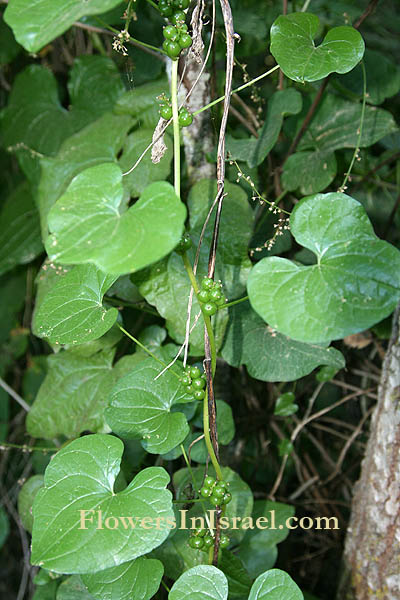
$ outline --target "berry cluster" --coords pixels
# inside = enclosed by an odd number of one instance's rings
[[[200,369],[195,366],[187,366],[185,370],[185,374],[180,380],[186,389],[187,394],[191,395],[195,400],[200,400],[204,399],[205,395],[206,377],[205,373],[201,373]]]
[[[176,60],[183,49],[188,48],[192,45],[192,37],[187,33],[188,29],[187,25],[185,24],[186,16],[183,11],[189,6],[191,0],[160,0],[158,6],[159,11],[161,15],[168,18],[170,22],[164,29],[163,33],[165,40],[163,44],[163,48],[166,53],[172,60]]]
[[[173,113],[170,99],[164,93],[157,98],[159,102],[159,113],[162,118],[166,120],[172,119]],[[193,116],[186,108],[182,107],[179,111],[179,126],[184,127],[189,126],[193,121]]]
[[[231,501],[232,497],[231,493],[227,490],[229,484],[223,480],[216,480],[208,475],[204,481],[202,488],[200,489],[200,493],[204,498],[208,498],[214,506],[222,506],[227,504]]]
[[[208,533],[206,529],[197,529],[189,539],[189,544],[191,548],[196,549],[200,549],[206,551],[211,547],[214,546],[214,538]],[[220,548],[226,548],[229,544],[230,540],[228,536],[223,533],[220,537],[220,542],[219,544]]]
[[[227,300],[223,295],[222,290],[222,284],[215,282],[209,277],[204,277],[201,283],[201,289],[197,296],[199,301],[202,305],[202,309],[204,313],[211,316],[215,314],[220,306],[224,305]]]
[[[184,233],[175,250],[178,254],[183,255],[186,251],[190,249],[192,245],[192,243],[191,239],[187,233]]]

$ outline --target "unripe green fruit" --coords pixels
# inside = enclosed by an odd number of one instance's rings
[[[222,534],[220,538],[220,548],[225,548],[229,546],[230,540],[228,536],[224,534]]]
[[[203,486],[200,490],[200,495],[206,498],[211,496],[212,492],[212,491],[209,487],[205,486]]]
[[[205,314],[210,316],[214,315],[217,311],[217,308],[215,303],[212,303],[211,302],[204,304],[203,309],[203,310]]]
[[[179,10],[175,12],[174,13],[171,18],[171,22],[175,25],[182,23],[184,23],[186,19],[186,16],[184,12]]]
[[[167,25],[163,30],[163,34],[165,38],[173,41],[177,41],[179,36],[178,30],[174,26],[170,25]]]
[[[195,366],[191,366],[193,367],[190,367],[190,375],[192,379],[197,380],[201,377],[201,372],[199,368]]]
[[[205,290],[200,290],[199,294],[198,292],[198,297],[199,301],[203,303],[207,303],[210,299],[209,292]]]
[[[204,545],[204,543],[203,538],[199,537],[190,537],[189,540],[189,545],[194,549],[201,549]]]
[[[205,391],[203,390],[195,390],[193,394],[195,400],[203,400],[205,396]]]
[[[189,48],[192,44],[192,39],[190,35],[186,33],[182,33],[179,38],[179,43],[182,48]]]
[[[204,546],[205,548],[209,548],[214,545],[214,540],[212,536],[208,535],[207,535],[203,538],[204,542]]]
[[[214,282],[211,278],[207,277],[204,277],[201,283],[201,285],[202,289],[207,290],[211,290],[214,286]]]
[[[206,476],[208,477],[205,477],[204,483],[203,485],[207,487],[210,487],[214,485],[215,483],[215,479],[210,476]]]

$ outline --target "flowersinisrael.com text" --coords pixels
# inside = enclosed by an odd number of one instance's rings
[[[85,530],[90,528],[115,530],[119,528],[126,529],[177,529],[175,528],[194,530],[207,527],[214,529],[216,522],[216,510],[209,510],[206,517],[187,517],[187,510],[180,510],[180,519],[179,523],[175,518],[126,516],[108,516],[103,519],[103,514],[101,510],[79,510],[79,529]],[[339,529],[337,517],[318,517],[314,518],[306,517],[298,518],[294,516],[289,517],[282,523],[277,524],[275,510],[270,510],[269,517],[264,516],[254,519],[250,517],[228,517],[224,516],[220,518],[220,529],[230,529],[234,530],[241,529],[257,529],[262,530],[269,529],[273,530],[280,529],[295,529],[300,528],[305,530],[312,529]]]

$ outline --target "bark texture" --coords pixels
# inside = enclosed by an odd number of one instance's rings
[[[400,600],[400,350],[399,317],[399,307],[395,314],[392,338],[384,361],[378,395],[378,401],[372,418],[370,435],[361,469],[361,476],[355,487],[355,492],[352,504],[352,511],[345,543],[343,576],[336,600]]]

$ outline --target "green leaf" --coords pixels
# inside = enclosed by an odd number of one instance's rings
[[[58,581],[52,581],[46,584],[38,586],[33,596],[32,600],[56,600],[56,596],[57,590],[59,583]]]
[[[206,565],[200,565],[185,572],[174,584],[168,596],[168,600],[186,600],[190,598],[194,600],[227,600],[228,596],[228,582],[223,572],[215,567]]]
[[[28,52],[36,52],[55,38],[61,35],[76,21],[86,15],[98,14],[106,11],[119,4],[121,0],[87,0],[83,2],[79,0],[70,0],[67,6],[62,0],[11,0],[8,5],[4,14],[4,19],[12,29],[17,40]]]
[[[22,168],[31,182],[37,185],[40,175],[39,161],[42,155],[54,156],[59,149],[63,141],[83,127],[95,120],[107,110],[111,110],[123,87],[119,73],[114,62],[107,57],[93,56],[83,56],[76,59],[69,75],[68,87],[70,94],[70,105],[67,111],[60,102],[57,80],[49,69],[36,65],[31,65],[17,75],[10,94],[8,105],[0,114],[0,124],[4,139],[4,144],[15,152]],[[96,89],[96,102],[93,104],[93,89]]]
[[[289,157],[283,166],[282,182],[285,188],[289,190],[300,189],[301,193],[306,194],[316,193],[326,188],[333,180],[336,174],[337,167],[334,152],[342,148],[357,148],[362,108],[359,103],[350,102],[332,94],[328,94],[322,101],[310,126],[304,135],[298,147],[299,151]],[[374,107],[366,106],[360,143],[361,148],[370,146],[390,133],[397,131],[397,127],[392,116],[388,111]]]
[[[71,104],[72,104],[74,111],[84,111],[91,115],[90,121],[102,116],[102,114],[112,110],[117,100],[125,90],[120,74],[116,65],[111,59],[106,56],[92,55],[83,55],[77,57],[69,74],[69,79],[67,85]]]
[[[147,153],[132,173],[124,177],[123,182],[125,190],[129,193],[131,197],[138,197],[151,182],[166,180],[170,173],[173,154],[173,143],[171,137],[166,133],[164,140],[167,146],[165,154],[159,163],[154,164],[151,159],[151,151]],[[119,162],[122,172],[127,172],[136,162],[151,142],[153,134],[153,129],[142,128],[129,135],[126,139]]]
[[[78,265],[57,281],[44,297],[34,317],[34,331],[36,336],[45,338],[56,344],[77,344],[96,339],[108,331],[116,321],[118,314],[117,308],[105,308],[102,304],[102,297],[116,279],[115,276],[107,275],[92,265]]]
[[[186,215],[185,206],[176,195],[172,186],[166,182],[153,183],[144,190],[139,201],[126,211],[121,213],[121,203],[123,199],[122,174],[120,169],[116,164],[108,163],[87,169],[75,177],[64,194],[51,209],[48,216],[48,223],[51,233],[46,242],[46,248],[51,260],[61,263],[74,264],[93,262],[104,271],[118,275],[139,270],[160,259],[173,250],[181,236]]]
[[[68,438],[74,438],[84,431],[91,431],[97,433],[103,433],[108,431],[104,418],[104,411],[107,405],[107,399],[115,380],[112,370],[112,363],[115,351],[109,350],[94,355],[87,358],[70,352],[63,352],[48,357],[48,373],[41,387],[33,405],[27,417],[27,430],[32,436],[47,439],[53,439],[62,434]]]
[[[223,549],[221,557],[218,563],[220,568],[228,579],[229,596],[229,600],[240,599],[238,600],[247,599],[251,587],[252,580],[244,567],[243,563],[239,557],[226,549]]]
[[[362,108],[361,104],[348,101],[332,94],[328,94],[322,101],[310,126],[305,133],[299,145],[299,150],[318,149],[322,151],[333,151],[343,148],[356,148],[358,141]],[[362,148],[371,146],[385,136],[398,130],[392,114],[386,110],[366,105],[360,147]]]
[[[23,485],[18,496],[18,512],[23,526],[28,532],[32,533],[33,521],[32,508],[34,499],[38,491],[43,487],[44,483],[43,475],[34,475],[27,480]]]
[[[229,308],[230,318],[221,353],[223,358],[232,366],[236,367],[245,364],[251,377],[265,381],[292,381],[305,376],[321,364],[331,365],[338,369],[342,368],[346,365],[342,354],[334,348],[328,348],[313,344],[305,344],[291,339],[268,326],[246,302]]]
[[[77,575],[69,577],[64,581],[60,585],[57,591],[57,600],[96,600],[88,591],[85,586],[81,578]]]
[[[306,197],[295,206],[290,219],[292,233],[299,244],[313,251],[317,258],[317,264],[310,266],[302,266],[286,259],[274,257],[261,260],[253,269],[248,282],[248,289],[251,305],[270,326],[284,334],[301,341],[315,343],[341,338],[366,329],[389,315],[395,307],[400,297],[400,252],[392,246],[376,237],[364,208],[354,199],[344,194],[330,193]]]
[[[28,185],[25,183],[16,188],[4,204],[0,216],[0,275],[8,271],[18,264],[25,264],[30,262],[43,251],[43,247],[40,238],[40,227],[38,213]]]
[[[295,583],[287,573],[278,569],[271,569],[258,577],[252,586],[248,600],[283,600],[303,600],[303,594]]]
[[[92,574],[80,576],[87,587],[89,592],[98,600],[109,600],[115,598],[119,600],[130,600],[133,598],[137,598],[141,600],[150,600],[156,593],[160,585],[164,570],[162,563],[158,560],[141,557],[117,567],[112,567],[109,569]]]
[[[156,97],[163,93],[169,93],[169,86],[166,77],[158,80],[149,82],[139,86],[127,92],[120,97],[115,105],[114,112],[119,115],[128,115],[134,118],[135,122],[139,123],[145,127],[151,127],[156,124],[159,118],[158,105],[156,101]]]
[[[43,240],[47,238],[47,220],[48,212],[56,201],[66,190],[73,177],[90,167],[108,162],[116,162],[117,155],[121,148],[127,132],[131,125],[131,118],[124,116],[116,116],[106,112],[101,118],[87,126],[77,133],[69,137],[61,146],[56,157],[45,157],[40,161],[41,171],[41,177],[38,192],[38,205],[40,213]]]
[[[300,12],[278,17],[271,27],[271,52],[285,75],[291,79],[298,82],[315,81],[323,78],[333,72],[346,73],[352,70],[363,57],[365,45],[360,33],[354,28],[347,26],[335,27],[329,31],[320,45],[316,47],[314,41],[319,25],[319,20],[316,15]]]
[[[284,116],[291,114],[298,114],[302,107],[302,97],[300,93],[292,87],[287,89],[275,92],[268,101],[268,108],[265,122],[262,128],[258,132],[258,139],[253,138],[242,140],[227,136],[227,149],[231,159],[243,161],[247,162],[250,167],[254,167],[261,164],[274,146],[278,138],[282,125]]]
[[[376,105],[382,104],[386,98],[390,98],[398,93],[400,89],[400,70],[396,63],[393,62],[387,54],[366,48],[364,59],[364,63],[366,71],[367,91],[367,102]],[[353,93],[356,99],[362,99],[363,91],[363,78],[361,66],[358,66],[351,74],[347,74],[336,78],[335,82],[342,88]]]
[[[318,149],[314,151],[297,152],[291,155],[284,164],[282,176],[282,184],[284,188],[289,191],[293,191],[299,188],[302,194],[311,194],[327,188],[334,179],[337,172],[337,164],[335,154],[329,150],[320,152]]]
[[[298,405],[294,403],[295,396],[292,392],[288,392],[283,394],[277,398],[274,411],[274,415],[286,417],[296,413],[298,409]]]
[[[181,412],[171,412],[172,404],[178,402],[185,393],[178,379],[168,371],[160,378],[154,380],[162,368],[152,359],[147,359],[136,365],[129,374],[119,380],[111,393],[108,407],[105,414],[106,420],[112,430],[122,437],[131,438],[142,438],[144,446],[148,452],[162,454],[169,452],[183,441],[190,430],[185,417]]]
[[[132,560],[149,552],[161,544],[169,534],[165,519],[173,519],[171,493],[165,489],[170,477],[162,467],[152,467],[142,470],[123,491],[115,494],[114,483],[119,470],[123,447],[122,441],[112,436],[95,434],[82,437],[73,441],[58,452],[47,467],[45,475],[45,487],[40,490],[35,498],[33,510],[34,519],[31,563],[62,573],[94,573]],[[126,518],[123,522],[122,516],[133,518],[133,528]],[[145,528],[142,520],[147,517],[151,521],[145,521]]]
[[[294,508],[289,505],[276,502],[261,500],[257,500],[254,504],[252,515],[253,521],[255,526],[255,530],[248,530],[240,545],[238,552],[238,556],[242,560],[250,575],[253,579],[274,566],[277,556],[277,552],[276,545],[286,539],[289,533],[287,526],[287,520],[294,515]]]

